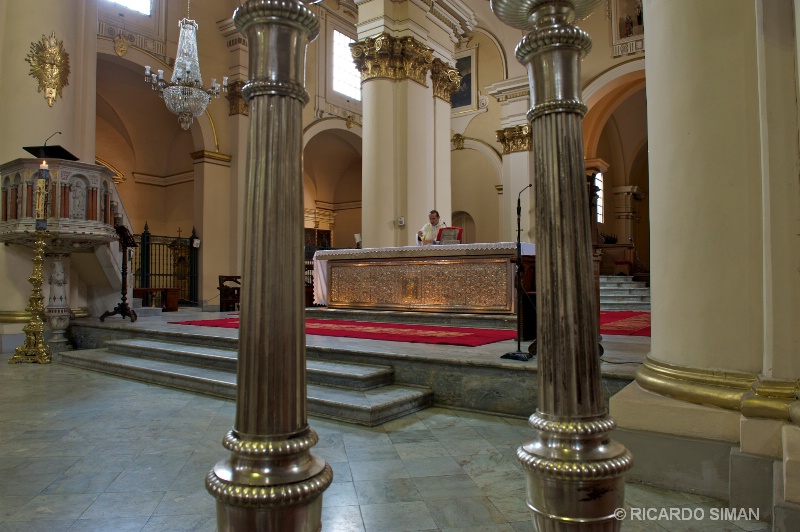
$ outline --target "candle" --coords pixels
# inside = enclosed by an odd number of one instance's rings
[[[48,166],[45,160],[43,160],[43,161],[40,165],[40,170],[47,170],[48,168]]]

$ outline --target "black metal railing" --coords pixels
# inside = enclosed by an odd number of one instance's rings
[[[139,246],[133,249],[133,266],[134,288],[180,288],[179,304],[186,306],[198,306],[198,289],[199,285],[198,274],[198,249],[193,245],[195,241],[199,240],[193,227],[191,237],[151,235],[150,231],[146,223],[143,234],[133,236]]]

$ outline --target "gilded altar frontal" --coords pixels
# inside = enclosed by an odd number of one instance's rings
[[[351,308],[412,309],[444,312],[511,312],[513,280],[512,263],[506,259],[438,260],[394,260],[357,261],[330,261],[330,308]]]

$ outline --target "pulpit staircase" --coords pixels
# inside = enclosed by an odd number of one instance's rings
[[[650,311],[650,290],[645,281],[634,281],[632,276],[616,276],[600,275],[600,310],[625,310]]]
[[[61,363],[164,386],[172,387],[232,400],[236,399],[236,381],[238,340],[234,338],[175,332],[136,331],[131,329],[95,329],[90,320],[76,320],[71,327],[72,340],[79,346],[96,348],[61,352]],[[309,414],[370,426],[374,426],[424,408],[433,404],[433,392],[428,388],[396,384],[394,380],[394,370],[388,366],[348,362],[347,349],[307,348],[307,404]]]

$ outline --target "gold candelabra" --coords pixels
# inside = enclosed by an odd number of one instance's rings
[[[44,308],[41,288],[44,281],[42,267],[44,260],[45,236],[43,231],[37,231],[34,246],[33,271],[28,280],[33,287],[26,310],[31,316],[29,323],[22,328],[26,336],[23,345],[16,348],[15,353],[9,361],[10,364],[24,362],[46,364],[51,363],[52,357],[50,347],[44,342]]]

